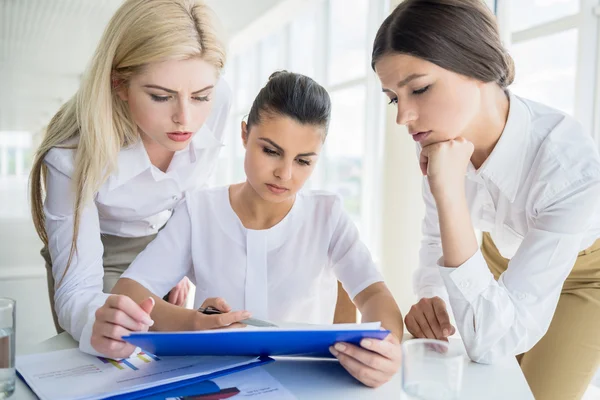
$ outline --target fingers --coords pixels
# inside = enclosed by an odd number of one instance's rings
[[[231,311],[231,308],[223,298],[217,297],[215,298],[209,298],[204,301],[202,305],[203,309],[204,308],[211,306],[217,309],[222,312],[227,312]]]
[[[360,357],[364,356],[361,352],[369,353],[367,351],[345,343],[336,343],[335,346],[330,347],[330,352],[338,359],[340,363],[353,377],[369,387],[377,387],[388,381],[392,377],[394,373],[384,372],[375,369],[361,362],[350,354],[351,353]],[[373,353],[370,354],[373,355],[374,360],[369,360],[370,363],[374,365],[380,365],[382,357]]]
[[[451,325],[449,316],[444,302],[440,299],[434,297],[432,304],[435,314],[437,320],[442,331],[443,336],[447,337],[454,334],[455,328]]]
[[[421,330],[424,334],[424,337],[434,339],[438,338],[437,337],[430,326],[428,321],[424,313],[420,312],[416,312],[413,316],[415,319]]]
[[[146,312],[137,304],[133,300],[127,296],[121,295],[112,295],[108,297],[105,306],[123,311],[125,313],[130,317],[137,321],[149,326],[152,326],[154,323],[147,312]]]
[[[122,326],[116,324],[106,323],[99,323],[96,332],[105,338],[121,342],[125,342],[122,339],[123,336],[127,336],[132,333],[130,330]]]
[[[186,296],[185,289],[182,288],[177,291],[177,293],[174,304],[178,306],[183,306],[185,303]]]
[[[386,343],[387,342],[397,345],[400,344],[400,340],[393,334],[391,333],[383,339]]]
[[[451,325],[449,316],[444,301],[437,296],[432,298],[424,298],[414,305],[406,316],[405,321],[407,328],[412,335],[416,337],[420,337],[443,340],[447,340],[447,337],[455,333],[455,328]]]
[[[128,343],[111,339],[98,335],[93,335],[91,339],[91,344],[94,349],[100,353],[108,357],[113,358],[125,358],[130,356],[135,350],[136,346]]]
[[[207,315],[202,314],[198,312],[198,317],[199,319],[197,325],[197,330],[216,329],[230,326],[233,324],[238,323],[243,320],[248,318],[252,315],[246,311],[236,311],[221,314]]]
[[[224,329],[237,329],[246,328],[247,326],[246,324],[240,323],[234,323],[228,326],[224,327]]]
[[[405,324],[407,328],[407,329],[411,335],[417,338],[424,338],[426,337],[419,325],[416,321],[412,313],[409,313],[405,318]]]
[[[96,311],[96,320],[99,324],[103,324],[107,323],[113,325],[117,325],[127,329],[131,331],[144,331],[148,329],[148,325],[141,322],[135,320],[128,315],[124,312],[118,309],[106,307],[102,307]]]
[[[176,305],[178,295],[178,291],[175,286],[175,288],[171,289],[171,290],[168,294],[168,300],[167,298],[168,303]]]
[[[401,358],[401,349],[399,344],[395,344],[385,340],[371,339],[362,339],[360,344],[362,348],[351,346],[347,349],[352,352],[347,353],[364,364],[369,366],[374,369],[389,373],[395,373],[399,367]]]
[[[145,311],[148,315],[150,315],[155,305],[155,301],[153,297],[149,297],[140,303],[140,306],[144,312]]]
[[[442,329],[440,325],[436,316],[436,313],[434,309],[432,304],[428,304],[428,305],[424,307],[423,313],[427,322],[433,333],[435,338],[442,338],[448,335],[443,335]]]

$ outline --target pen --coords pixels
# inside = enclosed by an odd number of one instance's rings
[[[254,318],[249,318],[239,322],[251,326],[260,327],[278,327],[275,324],[262,320]],[[210,306],[206,307],[201,307],[196,310],[206,315],[222,314],[222,312],[214,307]]]

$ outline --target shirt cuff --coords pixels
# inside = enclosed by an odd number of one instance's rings
[[[94,322],[95,322],[93,318],[89,318],[82,331],[79,341],[79,348],[82,352],[96,356],[100,356],[104,357],[103,353],[100,353],[93,348],[91,344],[91,339]]]
[[[489,287],[494,278],[480,250],[477,250],[477,252],[463,264],[456,268],[448,268],[438,264],[440,273],[447,289],[450,299],[463,299],[471,303]]]
[[[95,321],[91,319],[86,325],[83,330],[80,338],[79,347],[80,351],[84,352],[91,355],[96,356],[107,358],[110,358],[99,352],[94,349],[91,344],[91,340],[93,325]],[[136,355],[142,351],[140,347],[136,347],[132,353],[132,354],[127,357],[128,358]],[[122,358],[117,358],[114,360],[122,360]]]

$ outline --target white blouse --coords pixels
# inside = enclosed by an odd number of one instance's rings
[[[171,216],[172,210],[182,199],[185,191],[204,186],[215,166],[222,143],[226,121],[230,107],[232,95],[226,81],[220,80],[215,87],[211,115],[186,148],[175,153],[167,171],[163,172],[151,164],[142,141],[120,151],[118,161],[118,168],[100,188],[93,201],[82,210],[77,244],[78,250],[60,286],[57,285],[63,276],[70,251],[73,231],[74,197],[71,178],[74,171],[75,149],[54,148],[48,152],[44,160],[47,168],[47,194],[44,205],[49,250],[53,266],[52,270],[55,281],[55,305],[60,325],[76,339],[81,341],[82,350],[95,354],[89,343],[96,309],[103,305],[109,295],[103,293],[103,247],[100,235],[105,234],[127,237],[142,237],[157,233]]]
[[[383,280],[365,244],[360,240],[358,230],[344,210],[340,198],[330,193],[315,191],[302,192],[297,195],[293,207],[284,219],[270,229],[254,230],[245,228],[230,205],[228,187],[187,193],[185,202],[177,208],[173,217],[158,236],[134,262],[123,276],[135,280],[158,296],[162,296],[185,275],[194,275],[197,288],[195,306],[199,307],[206,298],[223,297],[234,310],[249,310],[255,317],[281,322],[332,323],[337,299],[337,279],[352,298],[369,286]]]
[[[563,113],[538,103],[510,94],[510,108],[506,126],[494,150],[478,171],[470,164],[465,181],[468,204],[475,229],[490,233],[502,256],[511,260],[506,271],[496,283],[480,250],[458,268],[445,268],[439,264],[442,254],[438,216],[433,197],[425,177],[423,194],[426,205],[419,267],[414,277],[414,285],[419,298],[438,296],[448,301],[469,355],[474,361],[489,363],[500,357],[516,355],[530,350],[545,334],[554,314],[562,287],[573,266],[579,251],[586,249],[600,237],[600,160],[595,143],[576,121]]]

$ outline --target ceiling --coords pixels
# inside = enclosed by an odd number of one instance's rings
[[[43,128],[56,111],[77,89],[80,76],[85,68],[108,21],[123,0],[0,0],[0,91],[0,131],[27,131],[36,132]],[[282,0],[207,0],[208,4],[214,9],[231,37]]]

